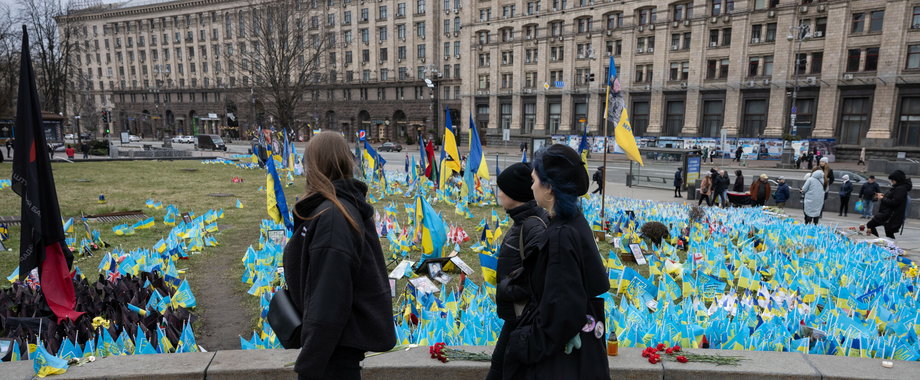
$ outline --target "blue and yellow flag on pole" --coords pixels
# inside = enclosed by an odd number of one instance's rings
[[[605,112],[605,122],[607,126],[614,125],[615,137],[616,142],[630,160],[635,161],[644,166],[628,117],[618,78],[613,56],[611,56],[609,62],[609,73],[607,85]]]
[[[277,223],[284,223],[288,230],[293,230],[293,223],[289,214],[282,186],[275,167],[275,162],[272,151],[268,149],[269,157],[266,163],[267,169],[266,185],[267,211],[269,216]]]
[[[471,114],[470,115],[470,139],[469,150],[470,152],[467,165],[469,170],[474,174],[486,179],[490,179],[490,175],[477,128]]]
[[[364,151],[363,155],[368,168],[375,172],[379,168],[383,168],[386,163],[386,160],[382,158],[374,148],[365,140],[364,143]]]
[[[417,238],[420,239],[423,253],[418,263],[422,263],[425,259],[432,258],[441,257],[446,241],[446,233],[445,224],[440,215],[436,213],[429,203],[420,196],[417,196],[415,210],[416,224]]]
[[[458,149],[455,133],[452,126],[452,122],[449,108],[446,108],[445,133],[442,150],[453,160],[449,160],[444,163],[444,169],[448,169],[458,173],[461,171],[460,160],[460,155]]]

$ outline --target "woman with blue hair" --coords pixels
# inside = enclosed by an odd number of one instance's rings
[[[537,204],[548,211],[550,221],[545,230],[545,241],[537,254],[529,255],[524,261],[525,273],[529,274],[532,297],[522,312],[515,330],[511,332],[505,356],[504,379],[610,379],[606,351],[606,332],[603,300],[597,297],[609,289],[609,282],[590,227],[580,208],[579,197],[587,193],[589,182],[587,171],[579,155],[570,147],[560,144],[556,144],[535,153],[532,190]]]

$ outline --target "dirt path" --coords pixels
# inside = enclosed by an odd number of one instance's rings
[[[252,297],[239,289],[239,278],[234,277],[232,269],[241,260],[241,255],[223,248],[207,255],[211,255],[195,268],[195,275],[190,284],[196,293],[200,311],[201,324],[196,333],[198,339],[197,343],[209,351],[224,350],[235,350],[240,349],[240,343],[239,336],[247,337],[251,334],[250,327],[250,317],[248,309],[244,307],[244,297]]]

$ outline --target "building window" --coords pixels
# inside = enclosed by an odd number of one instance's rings
[[[564,46],[554,46],[550,48],[550,60],[553,62],[561,61],[564,60]]]
[[[869,124],[869,114],[871,102],[869,97],[853,97],[851,98],[844,98],[841,110],[841,122],[839,135],[840,137],[838,144],[860,144],[865,135],[868,130]]]
[[[674,81],[683,81],[688,79],[689,73],[689,62],[672,62],[670,66],[669,76],[669,80]]]
[[[762,33],[763,25],[752,25],[751,36],[751,44],[756,44],[761,43],[762,39]]]
[[[563,81],[563,71],[561,70],[553,70],[549,72],[550,76],[550,81],[554,87],[558,88],[562,88],[564,86]]]
[[[633,102],[632,111],[632,127],[634,136],[640,136],[644,135],[648,127],[650,112],[650,103],[647,101],[637,101]]]
[[[645,8],[638,10],[638,25],[645,25],[652,24],[656,22],[656,7],[651,7],[649,8]]]
[[[558,22],[553,22],[549,23],[550,35],[555,37],[560,36],[563,34],[563,22],[561,21],[556,21]]]
[[[684,101],[668,101],[666,104],[666,115],[664,135],[669,136],[678,136],[681,132],[684,125],[685,103]]]
[[[605,25],[606,29],[610,30],[618,27],[622,27],[622,22],[623,22],[621,13],[611,13],[604,16],[605,18]]]
[[[822,72],[823,60],[823,52],[816,52],[811,54],[810,73],[813,74],[818,74]]]
[[[811,133],[813,129],[815,120],[816,99],[812,98],[798,98],[795,103],[796,109],[796,124],[797,128],[796,135],[801,138],[806,138],[811,137]],[[792,133],[790,132],[787,127],[787,132]]]
[[[761,57],[752,57],[749,59],[748,76],[751,77],[755,77],[759,75],[760,73],[760,65]]]
[[[524,103],[523,108],[523,114],[522,133],[531,133],[535,127],[536,113],[536,103]]]
[[[766,24],[765,42],[774,42],[776,38],[777,24],[775,23]]]
[[[861,49],[848,49],[846,72],[855,72],[859,71],[860,62],[861,56]]]
[[[514,62],[513,56],[513,51],[502,51],[501,54],[501,59],[502,65],[512,65]]]
[[[747,99],[745,101],[743,110],[744,112],[742,122],[741,137],[760,137],[765,129],[767,118],[768,104],[767,99]]]
[[[509,73],[505,73],[501,74],[501,88],[505,89],[509,89],[513,87],[513,74]]]
[[[876,71],[878,67],[879,52],[879,48],[866,48],[866,56],[865,60],[864,71]]]
[[[916,146],[920,145],[920,97],[904,97],[901,101],[901,106],[900,110],[899,123],[898,140],[900,145],[911,146]]]
[[[724,101],[720,100],[705,100],[703,104],[702,137],[717,137],[719,136],[723,121],[724,105]]]
[[[479,9],[479,21],[482,22],[486,22],[490,21],[491,15],[491,8],[483,8]]]
[[[489,67],[490,65],[490,53],[480,53],[478,57],[479,59],[479,67]]]
[[[525,49],[525,64],[533,64],[538,62],[538,49],[535,48]]]
[[[501,103],[500,106],[500,128],[504,130],[511,128],[512,108],[512,104],[508,103]]]
[[[583,100],[577,101],[573,104],[573,119],[572,123],[575,127],[575,131],[579,133],[583,133],[587,128],[587,118],[588,104]]]
[[[535,88],[537,84],[537,72],[529,72],[525,73],[525,88]]]
[[[920,69],[920,45],[908,45],[907,63],[906,68],[909,69]]]
[[[711,6],[710,8],[711,12],[711,16],[718,16],[722,14],[731,14],[734,9],[734,0],[711,0]]]
[[[851,29],[851,33],[855,34],[858,33],[863,33],[865,30],[865,13],[854,13],[852,16]]]
[[[677,21],[688,20],[692,18],[692,2],[690,3],[680,3],[673,5],[672,9],[673,13],[672,21]]]
[[[477,87],[481,90],[488,90],[490,86],[489,74],[480,74],[479,77],[479,87]]]
[[[576,20],[577,33],[587,33],[591,32],[592,28],[592,19],[589,17],[584,17]]]
[[[559,131],[561,119],[561,103],[554,103],[548,103],[548,133],[555,134]]]
[[[914,29],[920,29],[920,6],[916,6],[914,7],[913,8],[912,17],[911,28]]]
[[[869,28],[868,31],[871,32],[881,32],[883,27],[884,18],[885,10],[878,10],[870,12]]]

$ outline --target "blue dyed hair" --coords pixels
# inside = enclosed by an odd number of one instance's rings
[[[545,154],[548,154],[545,147],[536,152],[533,162],[533,166],[542,186],[546,187],[548,185],[553,191],[555,198],[553,213],[565,219],[569,219],[581,212],[580,205],[578,201],[577,186],[574,182],[565,180],[561,178],[553,178],[549,176],[545,168],[543,160]]]

